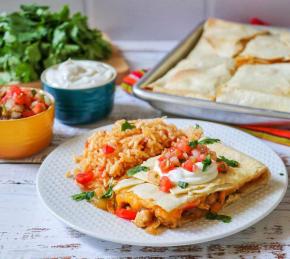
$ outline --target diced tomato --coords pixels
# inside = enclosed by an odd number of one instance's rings
[[[188,144],[188,142],[184,140],[180,140],[182,141],[179,141],[176,145],[177,148],[182,151],[188,153],[190,153],[192,149]]]
[[[178,158],[176,157],[178,156],[171,156],[173,157],[169,158],[170,163],[171,163],[175,166],[179,166],[180,164],[180,162]]]
[[[182,167],[186,170],[191,172],[195,172],[197,169],[197,167],[192,159],[189,159],[185,161],[182,165]]]
[[[14,94],[18,95],[22,93],[22,91],[20,87],[16,85],[11,85],[13,86],[10,86],[9,90],[12,95]]]
[[[110,154],[114,152],[115,150],[116,149],[111,146],[107,144],[105,145],[104,145],[102,149],[104,154]]]
[[[94,176],[93,172],[91,170],[87,170],[89,171],[78,173],[76,176],[76,180],[79,184],[86,185],[92,181]]]
[[[27,107],[31,107],[30,106],[32,102],[32,97],[29,95],[25,95],[25,99],[24,103]]]
[[[226,173],[228,169],[228,167],[225,162],[221,161],[222,162],[217,162],[217,171],[220,173]]]
[[[25,94],[21,93],[17,95],[14,95],[14,99],[13,97],[15,104],[20,105],[21,105],[25,104],[26,98]]]
[[[159,183],[160,190],[164,192],[169,192],[171,187],[173,186],[169,178],[170,177],[165,176],[162,176]]]
[[[134,211],[129,209],[121,208],[117,208],[115,212],[116,216],[117,216],[124,219],[129,220],[134,220],[136,216],[137,212]]]
[[[22,113],[22,117],[26,118],[27,117],[33,116],[34,114],[34,112],[30,110],[24,110]]]
[[[37,103],[32,109],[32,111],[36,114],[40,113],[46,110],[46,107],[44,103]]]
[[[163,173],[167,173],[173,169],[175,168],[174,164],[172,163],[168,160],[161,160],[163,161],[159,161],[159,166],[162,172]]]
[[[178,159],[183,159],[183,152],[175,147],[171,147],[170,149],[170,153],[175,156],[177,156]]]
[[[163,156],[160,156],[158,159],[159,162],[166,160],[167,159]]]

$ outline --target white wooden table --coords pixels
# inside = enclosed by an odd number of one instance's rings
[[[49,213],[40,202],[37,196],[35,182],[39,164],[0,164],[0,259],[61,258],[65,259],[88,258],[126,258],[130,257],[147,258],[155,257],[162,258],[274,258],[290,258],[290,193],[289,188],[285,197],[277,209],[262,221],[240,233],[220,240],[202,244],[179,247],[166,247],[158,248],[123,245],[102,241],[89,237],[66,226]],[[116,97],[114,110],[110,117],[93,125],[77,128],[64,126],[56,122],[55,129],[56,133],[74,135],[95,127],[107,124],[121,118],[147,118],[159,116],[160,112],[155,110],[145,103],[130,96],[118,89]],[[133,68],[149,68],[159,60],[173,44],[169,43],[147,44],[121,44],[126,56]],[[287,166],[290,173],[290,148],[267,142],[283,159]]]

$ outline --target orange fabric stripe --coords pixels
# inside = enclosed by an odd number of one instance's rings
[[[272,135],[262,132],[255,131],[247,129],[241,128],[240,129],[250,134],[263,139],[280,144],[290,146],[290,139],[277,136]]]
[[[290,130],[286,130],[274,128],[270,128],[257,126],[242,126],[240,127],[245,128],[251,130],[258,131],[271,134],[271,135],[275,135],[280,137],[289,138],[290,140]]]

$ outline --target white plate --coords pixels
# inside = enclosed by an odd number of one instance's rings
[[[202,219],[178,229],[168,230],[157,236],[150,235],[130,222],[126,221],[106,212],[96,208],[87,202],[76,202],[71,199],[71,195],[80,192],[79,188],[75,185],[71,179],[65,178],[64,174],[74,167],[73,156],[82,153],[85,140],[89,134],[75,138],[61,145],[46,158],[39,170],[37,181],[37,188],[41,199],[49,210],[62,221],[71,227],[81,232],[97,238],[124,244],[148,246],[173,246],[200,243],[225,237],[231,235],[249,227],[262,219],[270,213],[279,203],[283,197],[286,191],[288,178],[286,169],[283,163],[276,153],[259,140],[247,134],[233,128],[213,123],[182,119],[167,119],[168,122],[173,123],[180,128],[189,126],[197,123],[203,127],[207,136],[215,137],[220,139],[225,143],[259,160],[268,166],[272,174],[269,186],[264,189],[251,194],[239,201],[224,209],[221,213],[232,216],[232,222],[228,224],[216,221],[210,221]],[[111,125],[106,127],[98,128],[97,130],[111,129]]]

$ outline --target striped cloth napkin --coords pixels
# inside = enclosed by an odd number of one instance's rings
[[[231,125],[242,130],[250,134],[263,139],[280,144],[290,146],[290,123],[259,123],[261,124]],[[129,94],[132,94],[132,90],[134,86],[142,77],[147,71],[145,68],[140,70],[132,71],[129,75],[125,76],[120,86]]]

